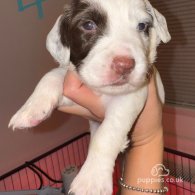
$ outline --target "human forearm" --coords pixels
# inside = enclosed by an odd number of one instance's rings
[[[151,174],[151,171],[154,166],[158,164],[162,164],[163,160],[163,133],[162,129],[159,129],[154,132],[151,136],[144,140],[141,140],[141,142],[134,146],[127,152],[125,162],[124,177],[124,181],[126,184],[144,189],[162,189],[163,185],[162,181],[159,181],[160,177],[157,175],[155,176]],[[148,193],[139,192],[125,189],[126,188],[122,188],[122,192],[121,195],[148,195]]]

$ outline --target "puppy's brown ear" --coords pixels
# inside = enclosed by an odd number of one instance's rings
[[[146,8],[148,12],[153,18],[153,25],[155,29],[157,34],[162,42],[166,43],[170,41],[171,39],[170,33],[169,33],[166,20],[165,17],[154,8],[152,6],[148,0],[144,0],[146,5]]]
[[[70,30],[70,26],[72,15],[72,1],[70,5],[66,5],[64,9],[64,13],[63,14],[60,21],[60,25],[59,29],[60,37],[62,43],[65,47],[69,47],[70,46],[69,43],[69,37],[71,33]]]
[[[70,60],[70,56],[69,41],[68,37],[69,29],[68,31],[70,19],[69,11],[70,13],[69,8],[66,8],[64,14],[59,16],[53,27],[49,33],[47,37],[46,44],[46,46],[48,50],[55,60],[62,66],[66,66],[69,64]]]

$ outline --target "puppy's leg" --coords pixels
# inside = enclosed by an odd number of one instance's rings
[[[90,129],[90,133],[91,139],[92,141],[92,139],[95,134],[101,123],[96,121],[90,120],[89,121]]]
[[[14,129],[19,129],[30,128],[36,126],[41,122],[47,118],[49,117],[53,110],[55,108],[59,105],[61,100],[65,100],[64,99],[62,95],[64,78],[67,70],[64,68],[56,68],[47,73],[40,81],[36,87],[33,93],[26,102],[17,113],[13,116],[11,120],[10,119],[9,127],[11,127]]]
[[[111,195],[113,186],[112,185],[112,176],[114,165],[116,159],[118,154],[126,148],[128,144],[127,135],[136,119],[139,114],[143,108],[146,100],[147,94],[147,86],[134,93],[114,98],[107,109],[105,118],[103,122],[96,131],[91,138],[89,149],[88,156],[84,164],[79,173],[72,183],[70,191],[75,195]]]

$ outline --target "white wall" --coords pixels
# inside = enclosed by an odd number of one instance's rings
[[[24,12],[18,12],[17,0],[1,0],[0,3],[0,175],[32,158],[65,141],[70,138],[75,136],[88,129],[87,123],[82,119],[61,113],[57,111],[53,114],[51,118],[38,127],[28,131],[20,131],[13,133],[12,130],[7,128],[8,123],[11,117],[21,106],[32,92],[35,86],[44,73],[57,66],[45,48],[45,41],[47,33],[48,33],[57,17],[62,13],[65,0],[48,0],[43,3],[44,16],[42,20],[38,18],[37,9],[35,6],[25,10]],[[34,2],[33,1],[29,1],[23,0],[24,3]]]

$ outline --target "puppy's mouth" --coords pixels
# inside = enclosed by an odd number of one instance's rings
[[[113,81],[103,84],[102,87],[111,86],[121,86],[127,84],[129,81],[129,76],[127,75],[121,75],[119,78]]]
[[[110,86],[117,87],[123,86],[127,84],[131,84],[131,85],[136,86],[136,83],[133,84],[134,83],[129,81],[131,80],[130,78],[130,74],[122,74],[124,75],[119,75],[121,76],[117,78],[112,81],[109,81],[104,84],[103,84],[99,87],[106,87]],[[145,76],[142,77],[146,78],[141,81],[143,82],[149,82],[149,81],[153,74],[154,68],[153,70],[153,66],[151,66],[151,68],[150,66],[144,74]]]

